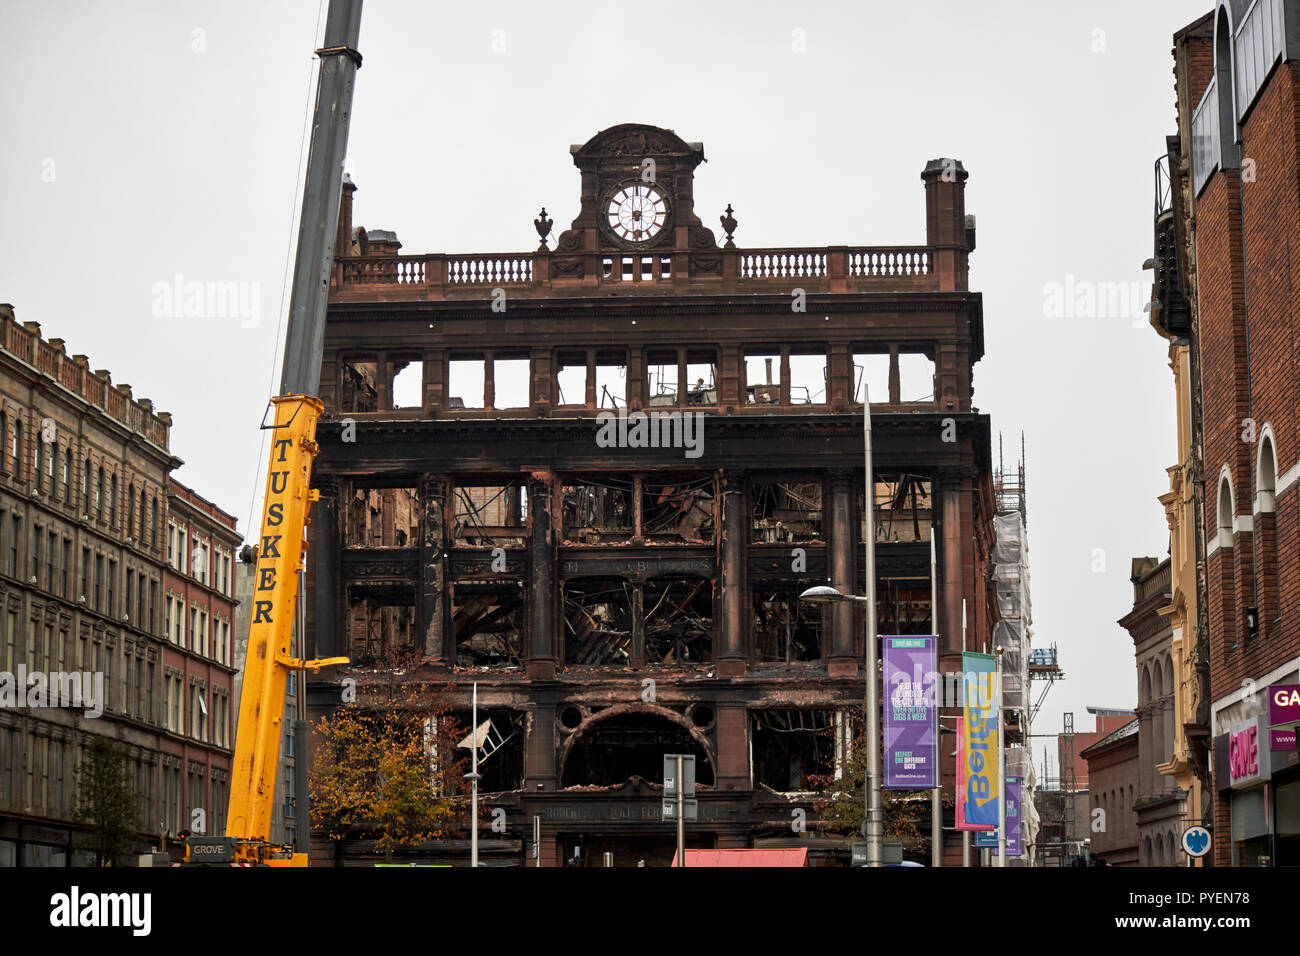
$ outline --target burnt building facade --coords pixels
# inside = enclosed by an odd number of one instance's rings
[[[988,418],[973,407],[972,369],[983,353],[982,298],[967,287],[975,224],[964,212],[965,169],[955,160],[933,160],[924,168],[925,246],[740,249],[730,205],[719,238],[694,210],[694,177],[704,149],[662,128],[631,124],[610,128],[571,150],[581,181],[577,218],[554,239],[545,209],[535,221],[541,247],[516,254],[402,255],[394,233],[353,227],[353,185],[345,182],[319,392],[326,405],[312,481],[320,494],[309,529],[307,636],[313,656],[349,655],[349,668],[308,682],[312,717],[339,707],[338,677],[355,678],[361,703],[393,683],[448,693],[468,712],[471,683],[504,744],[481,769],[487,806],[505,810],[506,835],[485,833],[484,851],[521,864],[538,820],[542,865],[614,854],[615,865],[668,863],[674,827],[659,818],[664,753],[696,755],[699,819],[686,827],[689,847],[751,847],[812,838],[814,782],[843,768],[863,702],[864,620],[853,606],[801,604],[798,594],[818,583],[864,593],[864,507],[875,507],[879,634],[939,633],[942,670],[959,671],[961,646],[986,650],[997,606],[989,566],[993,534]],[[872,494],[865,494],[862,397],[869,388],[873,425]],[[313,862],[348,861],[350,850],[317,836]],[[930,536],[936,541],[938,607],[931,607]],[[950,842],[948,862],[960,862],[960,841]],[[791,825],[805,811],[807,833]]]

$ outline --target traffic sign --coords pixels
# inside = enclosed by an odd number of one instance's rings
[[[1212,841],[1210,832],[1204,827],[1195,825],[1187,828],[1182,835],[1181,845],[1185,852],[1193,858],[1199,858],[1205,856],[1210,850]]]
[[[665,754],[663,766],[664,792],[665,797],[675,797],[677,793],[676,767],[678,755],[674,754]],[[687,798],[695,796],[695,755],[682,755],[682,772],[685,782],[683,794]]]
[[[694,798],[684,798],[683,814],[685,822],[697,822],[698,816],[698,801]],[[671,799],[665,798],[662,802],[662,819],[666,821],[675,821],[677,804],[676,797]]]

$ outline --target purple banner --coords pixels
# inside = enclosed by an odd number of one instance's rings
[[[931,789],[937,786],[936,773],[937,752],[935,731],[937,678],[936,639],[931,636],[885,636],[882,640],[884,652],[884,788],[903,790]]]
[[[1269,726],[1300,723],[1300,685],[1276,685],[1268,689],[1269,701]]]

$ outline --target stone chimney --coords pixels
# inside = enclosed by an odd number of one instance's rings
[[[932,266],[941,291],[963,291],[967,289],[967,255],[969,251],[966,232],[967,223],[964,207],[964,190],[968,174],[959,159],[941,158],[929,161],[921,175],[925,186],[926,208],[926,244],[932,249],[933,261]]]

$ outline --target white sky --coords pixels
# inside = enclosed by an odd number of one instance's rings
[[[1164,343],[1144,322],[1150,277],[1139,266],[1152,252],[1153,162],[1175,126],[1171,34],[1211,8],[1208,0],[1100,0],[1087,4],[980,2],[794,4],[774,1],[649,4],[487,2],[446,4],[367,0],[347,166],[357,184],[354,224],[396,230],[406,253],[533,250],[540,205],[563,230],[577,213],[578,177],[567,148],[618,122],[651,122],[703,143],[709,161],[696,172],[696,212],[720,236],[716,218],[733,203],[739,246],[924,243],[922,168],[931,157],[957,156],[970,172],[966,210],[979,218],[970,286],[983,293],[987,355],[975,369],[976,401],[1012,452],[1026,432],[1033,599],[1037,643],[1058,643],[1067,678],[1048,695],[1035,730],[1055,733],[1067,708],[1087,730],[1086,705],[1132,706],[1136,697],[1132,642],[1115,622],[1131,606],[1130,557],[1167,554],[1168,532],[1158,498],[1175,455],[1172,383]],[[314,93],[313,51],[324,5],[314,0],[191,2],[1,2],[0,18],[0,299],[145,397],[175,415],[172,450],[187,462],[178,477],[247,523],[260,482],[258,424],[277,373],[283,281],[294,240],[303,125]],[[237,283],[247,308],[191,319],[162,296],[180,274],[185,282]],[[1057,317],[1046,305],[1049,282],[1081,288],[1122,282],[1124,312]],[[1106,571],[1092,570],[1101,548]]]

